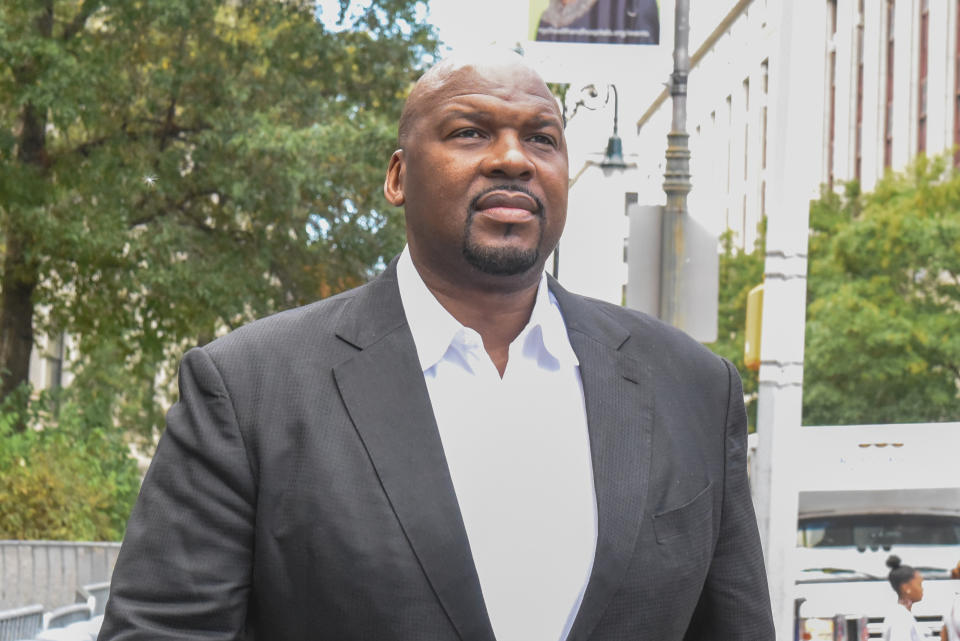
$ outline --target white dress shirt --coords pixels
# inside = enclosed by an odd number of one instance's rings
[[[509,347],[508,363],[502,378],[483,346],[479,333],[462,325],[442,307],[423,282],[406,248],[398,261],[397,274],[402,303],[415,342],[491,624],[498,641],[564,641],[578,611],[593,564],[597,533],[597,516],[588,431],[578,360],[569,342],[561,312],[542,275],[531,320]]]

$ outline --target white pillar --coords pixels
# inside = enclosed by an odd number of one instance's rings
[[[822,172],[824,130],[827,2],[804,3],[780,0],[777,15],[771,17],[778,30],[779,44],[770,63],[770,157],[768,221],[758,409],[759,440],[754,488],[778,641],[793,641],[794,555],[798,502],[793,463],[801,422],[809,204],[817,196]]]

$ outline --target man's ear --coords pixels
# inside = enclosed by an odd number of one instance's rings
[[[386,174],[384,185],[384,194],[389,203],[395,206],[402,206],[405,201],[404,190],[405,164],[402,149],[398,149],[391,156]]]

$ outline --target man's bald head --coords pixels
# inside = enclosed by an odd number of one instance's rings
[[[491,291],[512,291],[535,286],[546,259],[558,243],[566,217],[569,170],[561,110],[541,77],[518,55],[500,50],[446,59],[429,70],[414,87],[406,103],[400,128],[400,148],[392,154],[385,178],[384,193],[391,205],[404,207],[408,245],[413,264],[455,287]]]
[[[549,98],[551,95],[545,83],[537,72],[525,61],[523,57],[512,50],[492,47],[456,53],[440,61],[423,74],[413,87],[406,101],[400,118],[398,130],[398,147],[405,149],[410,132],[419,118],[429,113],[432,103],[431,99],[442,88],[458,82],[458,77],[466,71],[476,71],[482,76],[490,77],[492,81],[504,74],[515,74],[529,76],[541,85],[543,94]]]

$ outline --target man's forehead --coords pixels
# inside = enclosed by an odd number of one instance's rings
[[[555,105],[555,100],[541,77],[518,57],[485,61],[454,59],[442,62],[425,74],[418,84],[419,93],[456,95],[461,94],[500,94],[519,93],[540,97]]]
[[[409,130],[424,116],[435,116],[439,106],[459,96],[493,97],[509,102],[543,103],[543,110],[562,121],[562,116],[556,100],[538,73],[526,63],[522,57],[511,51],[488,48],[483,50],[459,54],[443,60],[426,72],[415,85],[406,102],[401,118],[399,135],[400,145],[404,146]]]

